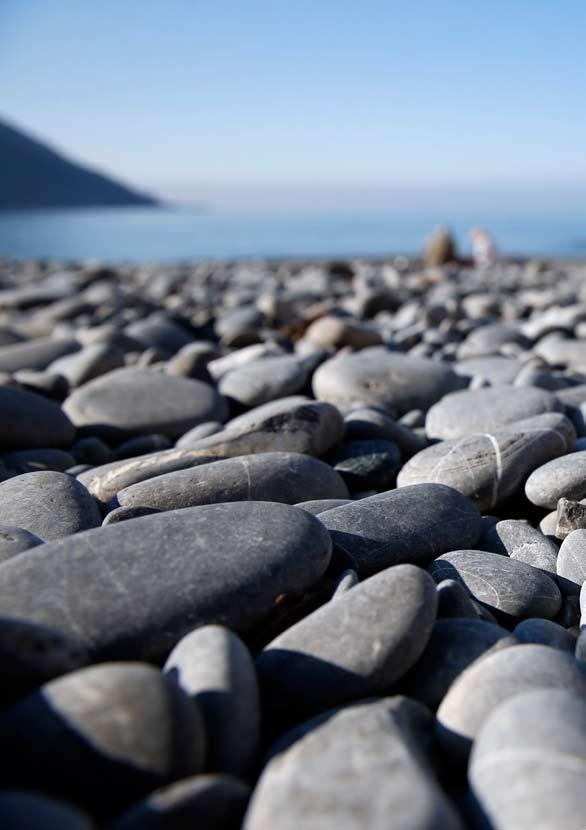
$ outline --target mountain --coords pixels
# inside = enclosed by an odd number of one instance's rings
[[[154,206],[158,201],[150,196],[133,190],[108,177],[70,161],[47,146],[0,120],[0,209],[115,206]]]

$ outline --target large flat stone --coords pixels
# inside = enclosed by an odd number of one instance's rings
[[[331,540],[318,519],[296,507],[263,502],[244,502],[191,508],[133,519],[34,548],[0,565],[0,615],[46,624],[82,641],[94,659],[161,659],[189,629],[209,623],[222,623],[238,631],[248,628],[270,611],[279,594],[305,590],[318,580],[329,564]]]

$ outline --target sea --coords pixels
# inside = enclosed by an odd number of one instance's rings
[[[292,209],[203,207],[120,208],[0,211],[0,258],[17,259],[35,258],[69,261],[88,261],[170,263],[204,259],[269,258],[384,258],[400,255],[414,256],[421,252],[426,238],[437,226],[450,226],[463,255],[470,253],[469,230],[477,225],[489,231],[503,255],[530,257],[586,258],[586,203],[548,205],[485,203],[481,200],[475,205],[452,205],[449,210],[422,205],[344,206],[343,210],[330,206],[296,206]]]

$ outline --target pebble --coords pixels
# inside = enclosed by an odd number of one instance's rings
[[[70,387],[75,388],[101,375],[124,366],[124,352],[116,346],[106,343],[97,343],[85,346],[79,351],[59,358],[50,364],[47,371],[56,375],[60,375],[66,378]]]
[[[254,792],[242,830],[299,830],[386,830],[391,826],[396,830],[463,830],[456,810],[440,788],[427,757],[427,750],[433,718],[427,709],[414,701],[399,697],[364,702],[329,713],[306,724],[286,736],[275,746]]]
[[[31,532],[20,527],[16,527],[5,524],[0,524],[0,563],[12,558],[17,555],[38,545],[42,544],[43,540]]]
[[[314,515],[318,515],[323,512],[341,506],[352,503],[351,499],[316,499],[296,503],[296,506]]]
[[[75,390],[64,402],[63,409],[77,428],[83,427],[95,434],[125,438],[138,433],[160,433],[171,438],[178,438],[186,431],[199,423],[212,420],[224,421],[228,415],[226,402],[212,386],[199,381],[178,377],[148,369],[132,368],[122,368],[100,376]]]
[[[343,499],[349,495],[343,479],[332,467],[317,459],[297,453],[257,453],[259,454],[226,459],[158,476],[120,490],[116,496],[117,505],[124,507],[149,507],[161,510],[171,510],[199,505],[239,501],[266,501],[293,504],[302,500],[320,498]]]
[[[430,573],[437,583],[449,578],[461,581],[476,600],[487,606],[491,612],[502,615],[504,619],[534,617],[554,618],[561,608],[561,594],[555,582],[542,571],[521,561],[489,552],[470,550],[455,550],[440,556],[433,561],[429,568]]]
[[[452,618],[437,620],[434,626],[425,649],[417,662],[401,683],[401,690],[410,697],[418,700],[433,711],[437,709],[451,686],[464,670],[481,656],[503,648],[517,644],[516,636],[500,626],[479,619]]]
[[[159,659],[170,651],[180,638],[195,626],[220,622],[236,630],[244,630],[267,614],[280,594],[304,590],[317,582],[329,565],[331,545],[329,536],[317,518],[295,507],[264,502],[247,502],[206,506],[146,516],[43,545],[0,565],[0,615],[46,624],[82,641],[93,659]]]
[[[54,361],[58,358],[79,350],[81,345],[73,338],[37,338],[0,347],[0,371],[13,373],[22,369],[33,370],[44,370]]]
[[[101,518],[97,505],[84,486],[75,479],[64,473],[49,471],[39,471],[19,475],[0,484],[0,523],[7,524],[12,523],[44,541],[56,540],[100,525]]]
[[[379,439],[391,442],[398,447],[403,458],[408,458],[426,447],[426,439],[403,424],[396,421],[383,411],[370,407],[365,407],[351,410],[344,418],[345,428],[345,440],[356,440]]]
[[[520,622],[513,630],[513,636],[523,643],[533,643],[546,645],[574,654],[576,643],[576,637],[563,627],[554,621],[537,618],[529,618]]]
[[[573,657],[557,648],[536,644],[522,644],[501,649],[482,656],[468,667],[456,680],[447,692],[437,712],[437,736],[447,757],[455,762],[462,762],[467,759],[474,740],[490,715],[505,701],[524,692],[539,688],[549,688],[564,689],[582,696],[586,693],[586,672]]]
[[[401,415],[413,409],[427,409],[444,395],[464,386],[466,382],[453,372],[448,365],[408,356],[378,347],[363,350],[351,356],[339,356],[325,362],[316,371],[313,377],[313,391],[318,399],[345,408],[358,405],[380,406],[392,413]]]
[[[188,346],[192,343],[192,337],[189,332],[180,325],[163,315],[159,316],[153,315],[144,319],[132,323],[125,328],[125,334],[142,345],[144,349],[154,348],[171,355]]]
[[[233,776],[207,774],[187,778],[155,791],[118,818],[109,826],[110,830],[177,830],[197,827],[197,830],[240,830],[242,821],[250,795],[248,786]]]
[[[437,597],[434,584],[425,571],[412,565],[398,565],[371,577],[293,625],[264,648],[256,662],[265,715],[273,722],[298,722],[325,709],[373,695],[385,694],[414,665],[426,646],[436,618]]]
[[[328,404],[315,402],[302,397],[282,399],[253,409],[229,422],[227,428],[187,447],[166,451],[98,467],[81,476],[80,480],[100,502],[107,503],[120,490],[127,486],[159,475],[221,458],[265,452],[293,452],[321,456],[342,437],[343,429],[343,419],[337,409]]]
[[[491,432],[469,435],[463,438],[443,441],[433,444],[411,458],[402,468],[397,478],[398,487],[432,482],[444,484],[456,489],[466,496],[482,511],[491,510],[510,498],[521,489],[531,472],[550,459],[568,452],[572,447],[575,440],[575,431],[569,420],[563,415],[554,413],[534,417]]]
[[[0,712],[0,736],[4,750],[10,758],[10,765],[4,769],[3,784],[13,789],[32,786],[58,798],[71,799],[94,814],[106,817],[114,815],[156,787],[200,771],[205,758],[205,736],[202,719],[194,703],[173,683],[152,666],[139,663],[105,663],[75,671],[42,686],[38,691]],[[55,763],[55,747],[59,752],[59,763]]]
[[[349,489],[354,492],[359,492],[367,490],[391,490],[396,481],[396,475],[401,463],[401,454],[399,448],[393,443],[381,439],[348,441],[341,444],[328,457],[329,462],[346,483]]]
[[[58,404],[32,392],[7,386],[0,385],[0,447],[7,450],[21,448],[67,447],[74,441],[75,429],[67,416]]]
[[[408,563],[426,565],[441,552],[458,548],[463,544],[474,545],[480,536],[480,515],[470,502],[458,491],[440,484],[421,484],[381,493],[319,514],[319,519],[330,532],[334,548],[334,557],[357,571],[361,576],[372,574],[396,564]]]
[[[183,691],[193,699],[203,716],[208,744],[206,770],[245,776],[250,773],[256,761],[260,746],[260,702],[254,663],[246,647],[233,632],[221,626],[204,626],[189,633],[179,641],[165,662],[164,673],[180,685]]]
[[[551,510],[556,509],[560,498],[564,498],[578,501],[586,497],[586,451],[582,451],[560,456],[544,464],[533,471],[527,480],[525,487],[525,493],[530,502],[538,506]]]
[[[467,589],[459,582],[453,579],[445,579],[437,584],[438,610],[437,612],[438,618],[466,618],[476,620],[479,616],[475,605]]]
[[[564,594],[579,594],[583,584],[586,580],[586,529],[581,529],[571,532],[562,542],[557,559],[557,572],[559,585]]]
[[[552,393],[545,390],[529,387],[510,387],[496,386],[480,389],[459,391],[445,396],[428,411],[425,426],[427,435],[431,438],[443,440],[458,439],[469,435],[497,430],[506,425],[548,412],[561,411],[563,408]]]
[[[512,385],[522,369],[522,363],[515,358],[498,355],[493,356],[475,357],[459,360],[454,366],[455,372],[471,379],[479,379],[491,386]]]
[[[283,356],[267,357],[260,360],[250,362],[223,375],[218,385],[220,393],[246,407],[254,407],[285,396],[293,395],[302,390],[305,385],[308,374],[308,368],[301,359],[288,355]]]
[[[583,769],[586,762],[586,703],[583,696],[569,689],[540,689],[526,692],[502,703],[484,724],[475,743],[469,770],[470,786],[492,826],[501,830],[517,830],[522,827],[538,830],[582,830],[586,808]]]
[[[85,666],[88,661],[88,653],[75,635],[67,636],[57,630],[35,623],[3,617],[0,620],[0,663],[2,667],[2,686],[0,690],[0,701],[4,704],[15,700],[33,691],[45,682]]]
[[[539,569],[555,579],[558,553],[558,546],[541,532],[524,521],[516,520],[506,520],[498,522],[482,536],[482,548],[491,552],[501,554]]]
[[[180,437],[175,443],[176,448],[190,448],[197,445],[197,443],[200,439],[208,437],[219,432],[224,428],[223,424],[217,421],[209,421],[198,425],[189,430]]]
[[[1,460],[11,473],[19,475],[26,473],[45,470],[61,472],[65,471],[76,463],[75,457],[68,452],[58,449],[33,449],[29,450],[18,450],[1,455]]]
[[[0,795],[0,825],[11,830],[93,830],[95,825],[89,817],[71,805],[35,793],[2,791]]]

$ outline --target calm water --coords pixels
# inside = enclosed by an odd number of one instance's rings
[[[586,207],[568,210],[559,207],[545,210],[529,206],[525,209],[499,210],[480,206],[475,209],[454,210],[448,215],[431,210],[405,209],[347,210],[343,212],[327,210],[263,211],[221,210],[205,212],[163,209],[98,209],[15,212],[0,213],[0,256],[12,258],[42,257],[62,259],[102,259],[114,261],[176,261],[195,258],[350,256],[380,256],[418,253],[427,234],[439,224],[450,224],[464,251],[468,250],[466,235],[471,226],[482,225],[493,234],[502,252],[508,254],[574,257],[586,257]]]

